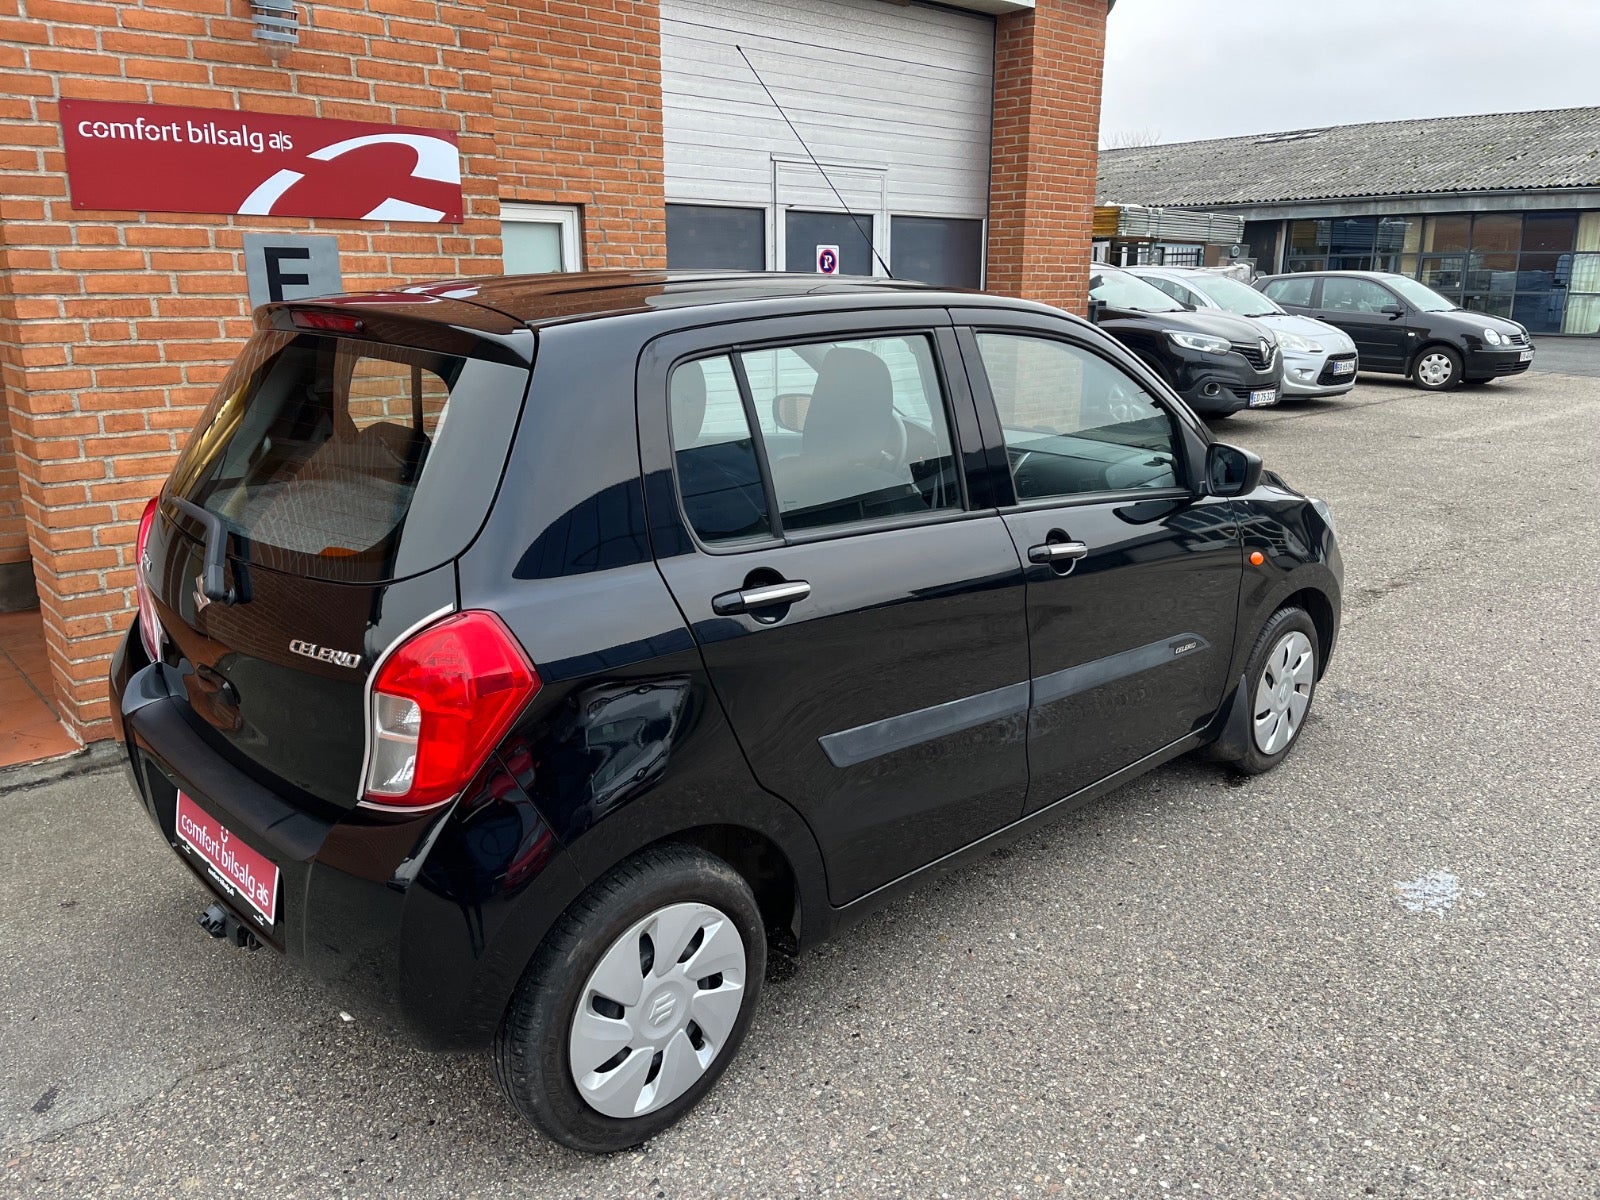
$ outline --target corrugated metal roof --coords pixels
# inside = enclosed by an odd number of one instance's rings
[[[1192,206],[1322,200],[1367,196],[1600,186],[1600,107],[1373,123],[1101,151],[1097,203]]]

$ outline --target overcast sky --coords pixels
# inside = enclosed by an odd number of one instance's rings
[[[1103,144],[1173,142],[1389,119],[1600,105],[1600,0],[1119,0],[1108,21],[1101,133]]]

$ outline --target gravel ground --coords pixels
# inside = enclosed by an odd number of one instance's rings
[[[1344,635],[1302,743],[1284,770],[1246,781],[1185,759],[907,898],[773,978],[742,1056],[698,1111],[647,1147],[600,1160],[564,1152],[513,1121],[480,1056],[434,1057],[398,1048],[273,956],[221,949],[192,923],[203,897],[157,842],[116,772],[75,778],[0,795],[0,1194],[23,1196],[747,1197],[1134,1196],[1600,1196],[1600,693],[1600,379],[1540,373],[1441,396],[1369,376],[1346,398],[1239,415],[1217,428],[1335,507],[1348,568]]]

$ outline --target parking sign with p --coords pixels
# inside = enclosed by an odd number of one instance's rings
[[[816,250],[816,271],[821,274],[828,275],[837,275],[840,270],[840,253],[838,245],[817,245]]]

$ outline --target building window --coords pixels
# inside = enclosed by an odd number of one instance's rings
[[[1515,319],[1536,333],[1600,333],[1600,213],[1555,212],[1493,213],[1290,221],[1285,270],[1364,269],[1388,270],[1413,277],[1466,309]]]
[[[791,209],[785,213],[785,270],[793,272],[816,272],[818,246],[839,246],[840,274],[866,276],[882,274],[873,251],[874,219],[870,214],[854,213],[816,212]]]
[[[531,274],[582,270],[579,210],[575,207],[504,203],[501,210],[504,267],[507,274]]]
[[[904,216],[895,215],[890,223],[893,270],[896,277],[942,286],[978,289],[983,287],[984,224],[982,220]]]
[[[765,236],[766,214],[764,209],[703,205],[667,204],[666,211],[667,252],[669,270],[728,270],[761,271],[767,267]]]

